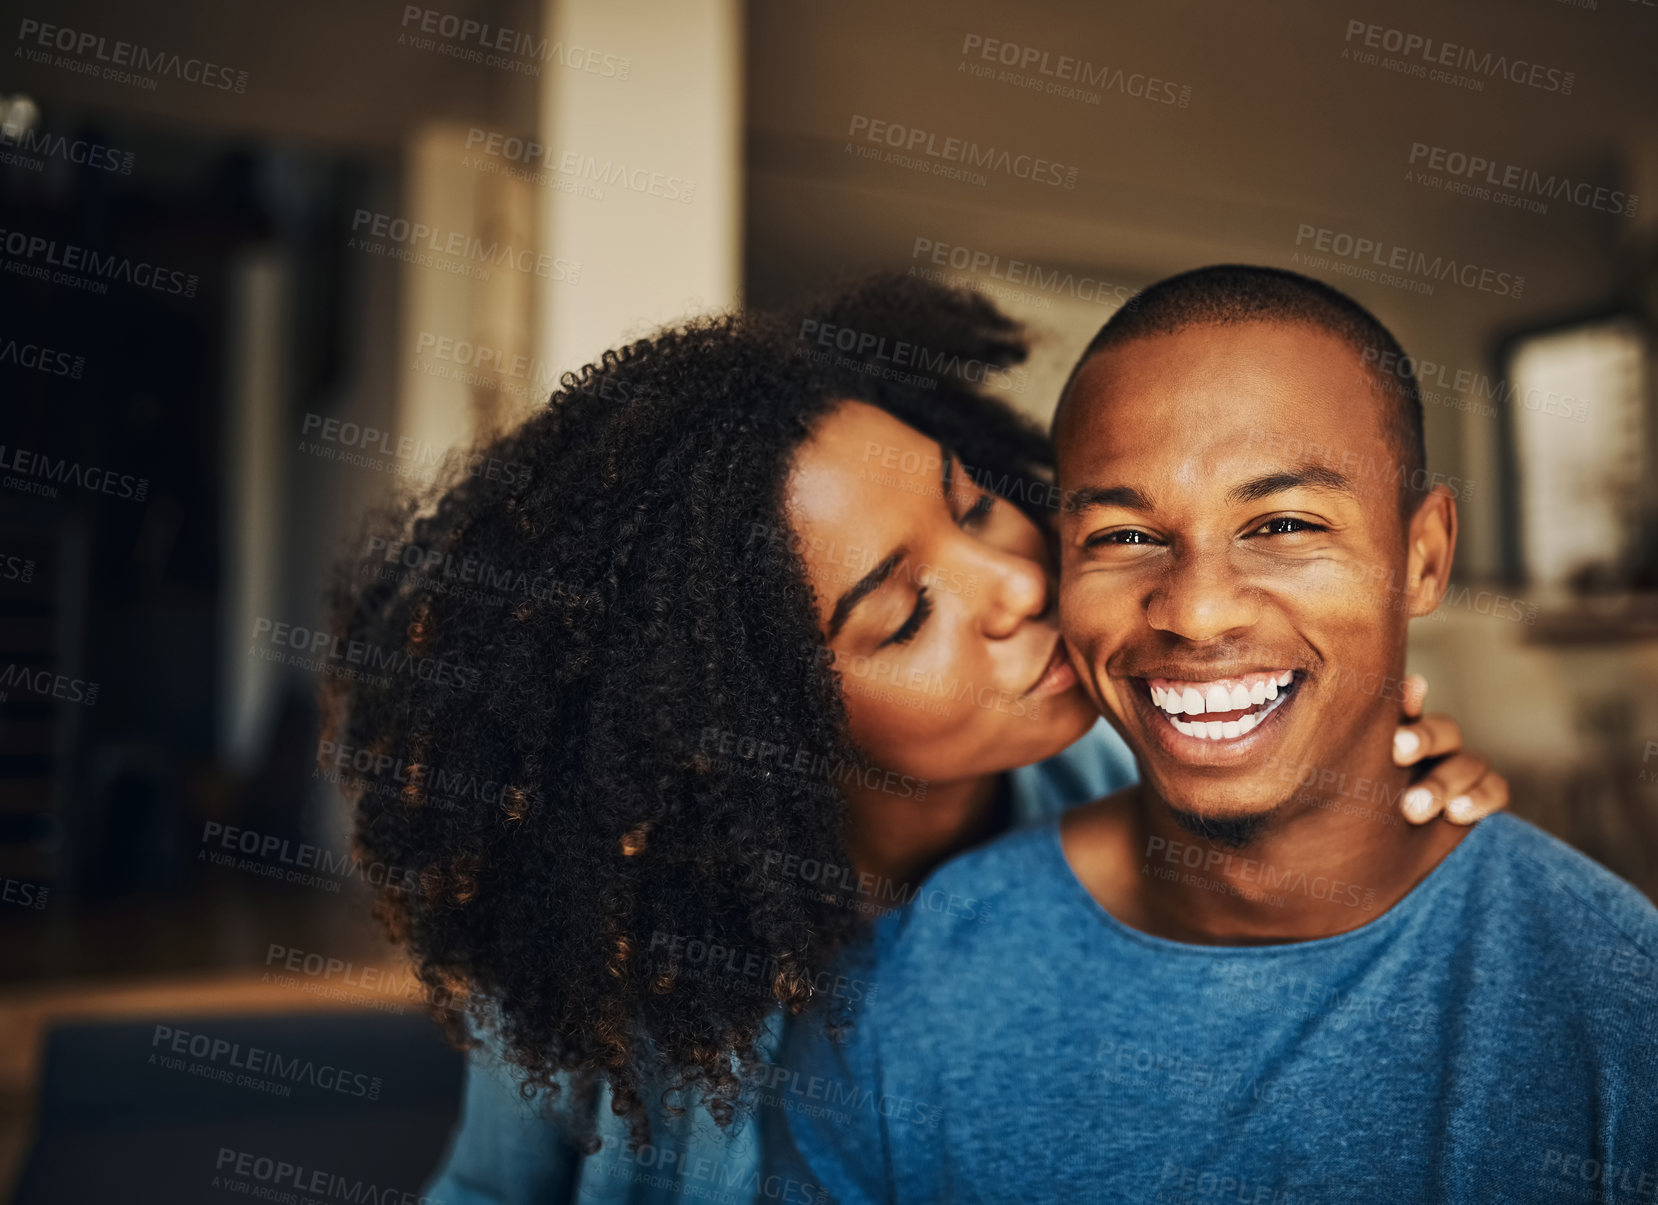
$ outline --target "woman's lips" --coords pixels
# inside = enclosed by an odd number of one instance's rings
[[[1063,692],[1076,685],[1077,677],[1068,657],[1065,642],[1061,639],[1056,641],[1054,650],[1038,679],[1021,697],[1042,697]]]

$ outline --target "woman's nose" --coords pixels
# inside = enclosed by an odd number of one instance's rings
[[[1047,568],[1038,561],[1013,553],[998,552],[986,557],[979,575],[986,584],[981,622],[985,634],[995,640],[1011,636],[1026,622],[1044,616],[1054,604],[1056,592]]]

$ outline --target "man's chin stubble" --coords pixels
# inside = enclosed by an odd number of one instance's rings
[[[1195,837],[1233,851],[1241,850],[1262,834],[1271,822],[1271,812],[1237,816],[1209,816],[1180,809],[1164,803],[1168,810],[1180,827]]]

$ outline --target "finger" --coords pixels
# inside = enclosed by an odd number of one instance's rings
[[[1394,741],[1394,760],[1396,765],[1407,766],[1429,758],[1458,752],[1463,747],[1463,736],[1456,720],[1444,713],[1436,713],[1399,727],[1396,731]]]
[[[1509,785],[1505,777],[1493,770],[1489,772],[1467,791],[1460,795],[1452,796],[1447,799],[1445,813],[1447,820],[1460,825],[1473,824],[1498,811],[1506,809],[1509,805]]]
[[[1413,719],[1421,716],[1428,687],[1428,683],[1425,677],[1419,674],[1406,675],[1402,685],[1401,709],[1406,717]]]
[[[1409,822],[1421,824],[1443,811],[1447,800],[1470,794],[1474,787],[1488,774],[1489,766],[1485,759],[1474,753],[1459,753],[1445,759],[1420,781],[1405,791],[1401,798],[1401,808]],[[1459,804],[1459,811],[1466,811],[1466,805]]]

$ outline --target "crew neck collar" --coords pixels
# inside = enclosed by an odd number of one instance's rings
[[[1146,950],[1179,956],[1234,957],[1253,959],[1289,958],[1382,939],[1434,906],[1462,875],[1464,865],[1474,860],[1492,837],[1487,831],[1506,818],[1498,815],[1479,822],[1438,864],[1385,912],[1365,924],[1344,933],[1306,940],[1254,945],[1202,944],[1178,941],[1149,934],[1125,924],[1095,899],[1077,876],[1064,852],[1059,818],[1046,824],[1040,844],[1044,858],[1052,860],[1051,871],[1063,896],[1091,916],[1111,938]]]

